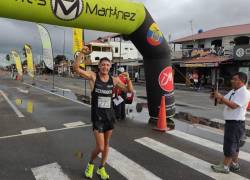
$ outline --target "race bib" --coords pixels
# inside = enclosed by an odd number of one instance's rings
[[[99,95],[98,100],[98,108],[111,108],[111,97],[100,97]]]

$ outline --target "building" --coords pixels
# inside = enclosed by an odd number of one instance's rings
[[[108,58],[112,59],[113,66],[113,70],[116,71],[117,68],[121,66],[125,68],[125,70],[129,72],[131,77],[135,77],[134,76],[137,71],[139,74],[139,79],[144,82],[144,74],[143,61],[142,63],[143,58],[142,56],[134,45],[131,41],[124,40],[124,38],[119,34],[116,34],[104,37],[100,37],[96,40],[89,43],[86,45],[92,45],[92,53],[89,55],[93,57],[90,57],[92,64],[98,62],[98,58],[96,59],[95,60],[97,53],[100,56],[108,57]],[[100,52],[100,48],[97,48],[96,45],[112,48],[108,50],[106,48],[105,51],[101,50]],[[98,49],[98,52],[96,52],[96,49]],[[106,55],[105,52],[109,52]]]
[[[175,70],[175,82],[184,83],[189,83],[190,78],[194,72],[199,74],[199,77],[202,77],[204,85],[209,85],[207,86],[215,85],[216,79],[219,79],[220,85],[223,86],[230,86],[230,78],[233,73],[240,71],[242,71],[250,75],[250,24],[244,24],[242,25],[238,25],[218,28],[206,31],[201,30],[196,34],[181,38],[173,41],[174,50],[173,51],[173,66]],[[176,45],[181,45],[181,51],[176,51],[175,48]],[[215,78],[218,72],[219,78]]]
[[[108,44],[98,41],[93,41],[86,44],[91,52],[88,56],[88,58],[91,62],[92,65],[98,65],[100,59],[104,57],[106,57],[110,59],[114,58],[113,57],[112,50],[112,46]]]

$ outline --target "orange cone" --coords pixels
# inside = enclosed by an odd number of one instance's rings
[[[166,115],[166,109],[165,100],[165,96],[162,96],[161,101],[161,103],[158,117],[157,126],[157,127],[153,129],[159,131],[164,132],[168,130],[167,126]]]

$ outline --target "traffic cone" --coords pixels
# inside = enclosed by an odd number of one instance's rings
[[[155,130],[159,131],[164,132],[168,130],[167,126],[166,115],[166,109],[165,100],[165,96],[162,96],[161,101],[160,108],[158,116],[157,127],[153,128]]]

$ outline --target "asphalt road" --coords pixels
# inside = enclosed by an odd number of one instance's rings
[[[51,87],[45,80],[40,82],[37,81],[35,86],[31,85],[30,81],[26,80],[22,82],[10,80],[8,75],[2,75],[0,78],[0,123],[0,180],[21,180],[46,179],[50,180],[79,179],[84,179],[82,176],[83,170],[88,162],[90,153],[95,144],[90,121],[90,108],[88,105],[78,102],[76,96],[67,92],[63,95],[59,88],[55,95],[49,91]],[[180,122],[176,120],[176,130],[168,133],[160,133],[152,130],[151,126],[147,124],[146,116],[144,110],[141,114],[137,115],[136,118],[116,123],[115,129],[110,143],[111,149],[107,166],[107,171],[110,173],[111,179],[117,180],[128,179],[136,180],[151,179],[163,179],[178,180],[185,179],[189,180],[224,179],[250,179],[250,149],[245,147],[240,160],[241,166],[241,172],[238,174],[231,173],[228,175],[213,173],[210,168],[211,164],[218,163],[222,158],[221,146],[223,135],[218,131],[212,130],[202,126],[196,126]],[[60,89],[68,88],[67,81],[61,82],[66,85]],[[93,179],[99,179],[95,174]],[[97,159],[96,164],[98,165],[100,159]],[[68,86],[72,86],[69,82]]]

